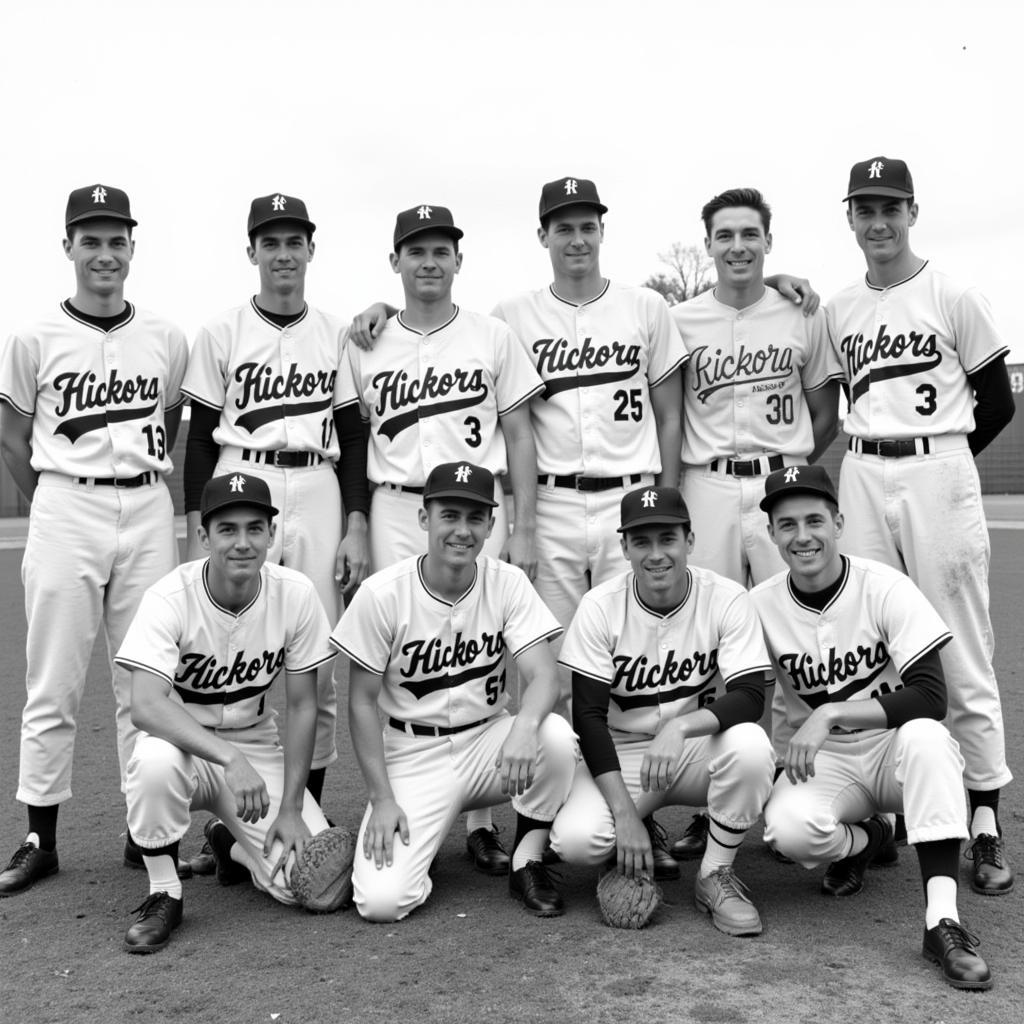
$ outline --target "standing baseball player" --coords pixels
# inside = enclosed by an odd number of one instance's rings
[[[374,921],[396,921],[424,903],[431,893],[430,864],[461,810],[498,804],[510,795],[518,817],[509,876],[510,893],[538,917],[561,915],[564,905],[542,862],[552,820],[569,792],[577,759],[575,739],[566,720],[552,712],[559,692],[556,667],[546,642],[561,631],[520,568],[480,554],[494,523],[494,479],[489,469],[466,462],[436,465],[426,480],[419,522],[427,534],[427,554],[405,560],[366,579],[331,636],[331,642],[350,660],[349,717],[353,743],[371,798],[360,829],[353,875],[354,900],[361,916]],[[524,685],[518,715],[508,714],[507,657],[511,653]],[[382,738],[378,707],[387,718]]]
[[[848,222],[866,259],[867,276],[836,295],[829,306],[834,351],[842,370],[850,401],[844,429],[851,435],[840,478],[840,502],[851,513],[843,539],[843,551],[877,560],[909,573],[954,635],[941,654],[948,687],[948,724],[963,753],[969,801],[973,889],[983,895],[1002,895],[1013,889],[1014,873],[1004,854],[998,811],[1000,789],[1013,778],[1006,764],[1002,710],[992,663],[994,641],[989,612],[988,570],[990,550],[975,458],[1013,417],[1014,405],[1004,361],[1008,349],[996,330],[987,301],[974,289],[957,284],[910,250],[910,231],[919,216],[911,175],[904,161],[879,157],[853,165],[846,197]]]
[[[663,805],[683,804],[709,807],[709,836],[695,883],[695,902],[719,930],[738,937],[762,932],[760,917],[732,866],[747,830],[757,820],[771,789],[775,761],[767,736],[757,723],[762,711],[769,662],[757,617],[743,587],[708,570],[687,565],[694,541],[687,508],[677,488],[649,487],[631,491],[621,500],[621,549],[632,568],[586,593],[563,643],[559,660],[572,674],[574,722],[585,763],[577,772],[569,799],[556,817],[551,834],[551,850],[570,863],[602,864],[614,856],[619,871],[631,877],[653,873],[652,843],[643,819]]]
[[[884,812],[904,813],[908,838],[918,853],[926,899],[923,956],[941,965],[945,980],[957,988],[986,989],[991,986],[990,970],[975,949],[977,940],[960,925],[956,901],[960,843],[966,833],[962,775],[964,763],[955,741],[941,722],[946,710],[946,690],[939,650],[950,643],[951,633],[931,605],[907,576],[876,561],[839,554],[844,524],[833,484],[822,466],[781,469],[768,477],[762,506],[770,518],[770,533],[789,569],[754,589],[751,595],[760,616],[792,734],[784,759],[784,767],[765,810],[766,841],[807,868],[830,862],[822,887],[825,895],[850,896],[862,890],[865,868],[893,834]]]
[[[0,897],[16,893],[58,870],[56,831],[59,805],[70,798],[77,711],[96,634],[102,620],[109,651],[116,652],[145,589],[177,564],[172,502],[165,483],[180,418],[188,342],[177,327],[124,301],[124,285],[134,252],[132,229],[136,226],[125,191],[99,183],[72,191],[67,202],[64,250],[75,271],[76,293],[41,321],[8,337],[0,356],[0,449],[14,480],[32,507],[22,571],[28,624],[26,698],[22,721],[18,800],[28,806],[28,835],[0,876]],[[119,765],[122,781],[137,733],[128,716],[130,674],[113,666]]]
[[[185,497],[189,534],[188,559],[200,558],[199,511],[203,486],[214,474],[257,474],[267,482],[280,517],[268,559],[301,571],[313,581],[330,622],[336,622],[340,611],[339,582],[346,593],[358,584],[368,571],[365,439],[356,411],[342,409],[341,391],[344,325],[338,318],[308,305],[304,299],[307,268],[315,252],[313,224],[301,199],[279,193],[253,199],[248,217],[249,259],[258,269],[260,290],[250,301],[209,321],[197,335],[183,389],[193,403],[185,466]],[[321,799],[325,768],[335,760],[336,696],[330,665],[324,665],[319,674],[317,737],[308,785],[316,801]],[[344,540],[342,498],[348,518]]]
[[[267,562],[275,531],[270,488],[260,476],[235,473],[212,478],[202,490],[199,541],[208,558],[183,564],[147,590],[115,660],[131,674],[131,717],[140,732],[127,773],[127,803],[130,830],[143,852],[151,890],[124,937],[128,953],[152,953],[164,947],[182,920],[182,887],[175,871],[179,842],[189,827],[191,810],[204,807],[223,819],[207,829],[222,884],[244,879],[247,870],[256,886],[286,905],[296,902],[287,882],[289,856],[301,857],[305,840],[329,827],[321,809],[305,787],[313,750],[317,719],[317,669],[335,658],[328,641],[330,627],[314,586],[302,573]],[[288,700],[283,748],[268,694],[283,671]]]

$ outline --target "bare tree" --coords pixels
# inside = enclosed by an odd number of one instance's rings
[[[643,282],[644,286],[654,289],[664,296],[669,305],[679,304],[713,287],[714,281],[712,276],[713,262],[700,246],[674,242],[668,251],[659,253],[657,258],[670,269],[670,273],[660,273],[653,275]]]

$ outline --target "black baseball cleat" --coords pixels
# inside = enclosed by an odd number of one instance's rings
[[[644,818],[643,822],[651,843],[654,877],[655,881],[665,881],[676,880],[680,878],[680,872],[678,864],[669,851],[666,831],[654,818],[652,814]]]
[[[145,954],[152,953],[164,948],[170,940],[172,931],[180,925],[182,918],[183,900],[171,897],[166,891],[150,894],[143,903],[132,911],[138,915],[136,919],[127,929],[124,940],[124,948],[127,952],[135,954]]]
[[[205,840],[198,854],[189,859],[188,864],[193,875],[206,876],[215,874],[216,870],[216,861],[211,847],[208,841]]]
[[[31,887],[39,880],[57,872],[59,868],[57,850],[45,851],[27,840],[16,851],[6,867],[0,874],[0,898],[14,895]]]
[[[675,842],[671,848],[671,856],[677,860],[689,860],[702,858],[705,853],[709,828],[709,820],[707,814],[699,813],[694,815],[690,824],[684,831],[680,839]]]
[[[212,818],[204,825],[204,835],[211,848],[215,860],[217,881],[223,886],[231,886],[252,880],[248,869],[231,858],[230,851],[235,842],[235,838],[227,827],[220,819]]]
[[[989,896],[1000,896],[1008,893],[1014,888],[1014,872],[1004,855],[1002,837],[983,833],[973,840],[965,850],[965,857],[973,861],[971,876],[971,885],[974,892]]]
[[[136,844],[130,833],[126,838],[123,855],[123,863],[128,868],[141,870],[145,869],[143,849]],[[179,859],[177,863],[177,877],[182,880],[191,878],[193,874],[192,866],[189,862]]]
[[[893,830],[888,820],[884,816],[876,815],[864,821],[857,823],[868,832],[868,845],[859,853],[832,863],[828,867],[822,881],[821,888],[822,894],[840,898],[852,897],[863,890],[865,871],[881,850],[892,840]]]
[[[959,923],[944,917],[934,928],[924,930],[922,954],[926,959],[941,966],[944,980],[955,988],[973,990],[986,990],[992,987],[991,971],[977,952],[978,938],[965,930]]]
[[[483,827],[468,833],[466,840],[467,854],[473,862],[475,869],[487,875],[498,876],[508,874],[510,863],[509,856],[497,836],[497,827]]]
[[[543,864],[537,861],[528,861],[524,867],[509,873],[509,887],[510,895],[521,900],[528,911],[536,916],[543,917],[561,916],[564,912],[564,901],[555,887],[548,870]]]

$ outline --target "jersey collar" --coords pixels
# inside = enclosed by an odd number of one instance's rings
[[[691,571],[687,567],[686,578],[686,588],[682,600],[674,607],[666,612],[648,606],[641,598],[637,585],[635,574],[632,575],[631,584],[633,596],[639,607],[652,616],[659,619],[667,619],[677,614],[687,603],[693,589],[693,579]]]
[[[576,303],[559,295],[555,290],[553,282],[549,287],[550,294],[558,301],[577,309],[584,307],[597,302],[606,294],[611,284],[610,279],[604,279],[604,286],[599,293],[592,298],[582,303]]]
[[[270,318],[261,310],[257,304],[254,295],[250,299],[250,305],[257,317],[270,326],[279,331],[283,331],[285,326],[290,327],[294,326],[304,320],[308,314],[309,308],[308,303],[304,305],[303,311],[297,315],[283,327]]]
[[[97,331],[102,334],[107,334],[122,328],[134,319],[136,310],[131,303],[125,300],[125,308],[116,324],[108,331],[98,325],[91,320],[84,318],[76,313],[68,300],[61,301],[61,309],[69,318],[82,325]]]
[[[474,564],[474,573],[472,581],[464,593],[459,596],[454,602],[435,593],[427,583],[423,570],[426,555],[420,555],[417,560],[417,575],[421,586],[425,593],[434,600],[447,607],[453,607],[463,601],[475,588],[479,575],[479,566]]]
[[[239,618],[255,605],[261,595],[263,582],[263,571],[259,573],[257,590],[253,598],[247,605],[237,612],[221,606],[214,597],[209,587],[208,579],[209,559],[203,563],[202,574],[203,587],[207,598],[216,609],[233,618]]]
[[[921,266],[913,273],[904,279],[891,285],[885,286],[880,286],[872,284],[868,278],[865,273],[865,284],[870,290],[879,292],[891,290],[899,287],[907,283],[915,278],[928,266],[929,261],[925,260]]]
[[[834,585],[835,589],[832,595],[823,607],[819,608],[806,602],[794,587],[791,574],[787,574],[787,588],[792,599],[798,606],[815,614],[820,614],[832,606],[844,591],[850,572],[850,563],[848,558],[843,554],[842,559],[842,573]]]
[[[403,315],[404,311],[399,311],[396,317],[397,321],[404,329],[421,337],[427,337],[444,330],[455,321],[459,314],[460,308],[457,304],[453,304],[453,312],[451,317],[445,322],[439,326],[428,331],[422,331],[410,325],[404,320]]]

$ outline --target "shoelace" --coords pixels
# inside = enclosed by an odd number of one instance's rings
[[[11,870],[23,867],[37,848],[33,844],[26,842],[21,845],[12,857],[8,865],[6,870]]]
[[[714,871],[710,877],[718,877],[721,888],[727,894],[751,903],[750,890],[733,872],[732,867],[722,867]]]
[[[979,943],[979,938],[971,933],[961,924],[951,921],[947,924],[940,923],[939,928],[946,948],[961,948],[977,956],[976,947]]]
[[[652,817],[644,819],[644,824],[647,830],[652,846],[667,850],[668,846],[668,837],[665,828]]]
[[[998,837],[986,834],[980,834],[965,851],[965,859],[979,860],[999,868],[1003,867],[1001,843]]]
[[[170,898],[168,894],[163,892],[151,893],[138,907],[132,909],[131,913],[138,913],[142,917],[157,916],[164,917],[170,907],[167,902]]]

